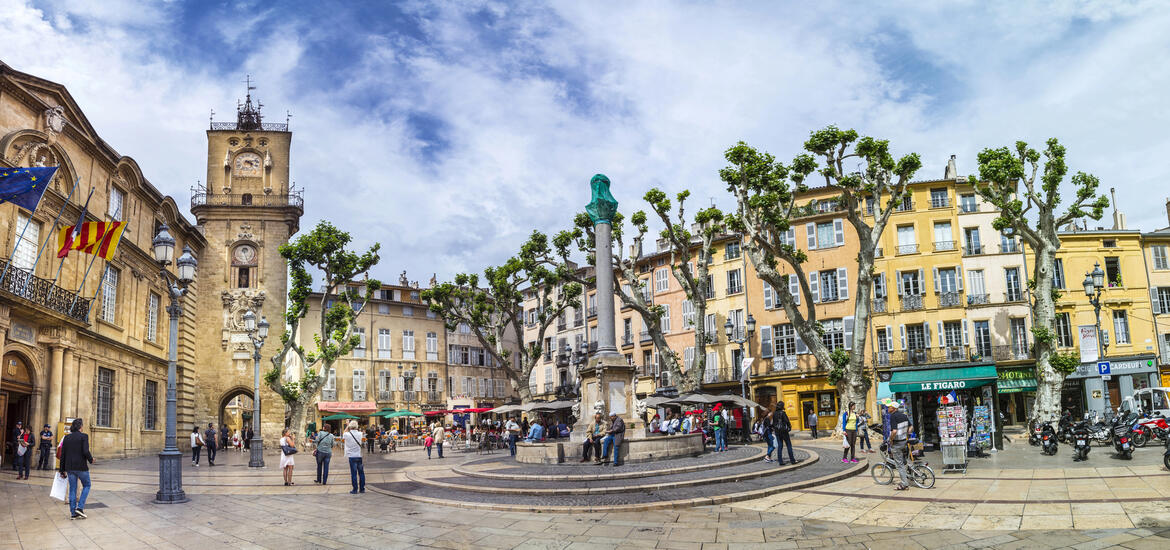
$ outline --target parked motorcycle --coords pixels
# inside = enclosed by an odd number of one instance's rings
[[[1089,429],[1091,439],[1097,442],[1102,446],[1110,445],[1112,437],[1112,431],[1111,427],[1103,422],[1094,422],[1088,429]]]
[[[1071,430],[1071,434],[1074,445],[1074,461],[1081,461],[1086,460],[1091,448],[1091,434],[1086,422],[1082,421],[1075,424]]]
[[[1041,425],[1041,447],[1043,453],[1050,456],[1055,455],[1058,449],[1058,445],[1056,432],[1048,421]]]
[[[1135,445],[1142,448],[1148,440],[1158,439],[1166,442],[1170,437],[1170,426],[1162,415],[1150,416],[1147,414],[1138,420],[1138,424],[1141,426],[1140,431],[1147,437],[1147,441],[1144,441],[1139,444],[1136,440],[1136,433],[1135,436]]]
[[[1114,447],[1116,452],[1116,456],[1126,460],[1131,459],[1135,447],[1130,438],[1137,415],[1133,413],[1119,414],[1113,420],[1112,428]]]
[[[1069,443],[1071,440],[1073,424],[1071,412],[1066,411],[1059,420],[1056,434],[1059,442]]]
[[[1038,446],[1041,442],[1041,430],[1042,426],[1038,421],[1033,421],[1029,433],[1029,444],[1033,446]]]

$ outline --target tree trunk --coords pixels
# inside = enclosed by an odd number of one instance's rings
[[[1036,369],[1038,381],[1032,419],[1038,421],[1054,421],[1059,418],[1061,393],[1065,374],[1053,368],[1050,361],[1055,345],[1054,323],[1055,315],[1052,289],[1055,249],[1050,246],[1042,246],[1036,253],[1036,263],[1033,279],[1035,283],[1033,314],[1034,327],[1041,327],[1047,330],[1048,338],[1033,338],[1037,357]]]

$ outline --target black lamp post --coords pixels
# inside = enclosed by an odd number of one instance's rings
[[[1087,273],[1083,283],[1084,291],[1094,309],[1095,317],[1095,324],[1100,352],[1100,358],[1104,359],[1108,347],[1107,334],[1102,332],[1100,319],[1101,305],[1100,297],[1105,287],[1105,273],[1100,267],[1099,262],[1095,262],[1095,267],[1091,273]],[[1101,375],[1102,387],[1106,412],[1111,412],[1111,401],[1107,383],[1103,375]]]
[[[250,310],[243,315],[245,328],[254,347],[253,357],[254,361],[254,384],[252,425],[253,435],[250,442],[250,450],[249,467],[261,468],[265,466],[263,458],[262,441],[260,430],[260,416],[261,412],[260,399],[260,351],[268,335],[270,326],[265,317],[261,316],[261,321],[257,324],[255,313]]]
[[[160,269],[160,276],[168,289],[169,303],[167,310],[170,322],[169,331],[168,368],[166,403],[166,426],[164,448],[159,454],[159,486],[155,503],[180,503],[189,501],[182,487],[182,454],[176,447],[177,414],[176,409],[176,386],[178,321],[183,312],[179,301],[187,292],[188,287],[195,277],[197,262],[189,247],[185,246],[180,257],[174,260],[176,242],[169,232],[168,228],[164,223],[152,241],[152,254]],[[177,274],[172,274],[167,268],[174,261]]]
[[[729,318],[724,325],[725,335],[730,343],[738,344],[740,353],[740,358],[741,362],[745,355],[745,345],[750,339],[754,333],[756,326],[756,322],[753,316],[749,313],[747,317],[746,327],[747,331],[743,338],[735,338],[735,327]],[[740,373],[742,397],[746,398],[746,387],[747,381],[750,376],[750,369],[744,369],[745,372]],[[743,368],[742,365],[736,365],[737,368]]]

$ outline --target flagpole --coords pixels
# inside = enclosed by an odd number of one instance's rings
[[[84,222],[84,217],[95,189],[93,186],[91,188],[85,204],[83,207],[81,217],[79,220],[78,226],[75,227],[73,239],[77,237],[76,233],[80,232],[80,224]],[[60,257],[59,267],[53,281],[55,284],[61,273],[66,257]]]
[[[74,297],[73,301],[70,306],[71,314],[76,303],[77,299],[83,292],[86,281],[89,273],[98,256],[99,255],[94,254],[83,276],[81,284],[77,292]],[[99,282],[99,289],[100,287],[100,280]],[[104,272],[103,277],[104,279]]]
[[[49,235],[44,244],[38,246],[38,252],[33,264],[33,273],[35,276],[35,268],[39,262],[39,260],[44,249],[55,234],[56,227],[64,210],[80,182],[80,178],[77,178],[74,185],[67,196],[54,220],[48,233]],[[24,286],[21,291],[20,295],[23,296],[32,277],[26,279]]]

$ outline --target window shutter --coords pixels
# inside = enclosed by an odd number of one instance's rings
[[[945,347],[945,334],[942,320],[937,322],[938,328],[938,344],[939,348]]]
[[[769,326],[764,326],[760,328],[761,340],[761,357],[767,358],[773,356],[772,328]]]
[[[1151,298],[1153,310],[1153,314],[1159,314],[1164,313],[1160,310],[1160,306],[1158,292],[1158,288],[1156,287],[1150,290],[1151,294]]]
[[[929,322],[923,322],[923,327],[925,342],[925,348],[931,347],[932,343],[931,333],[930,326]]]
[[[767,281],[762,282],[763,290],[763,300],[765,309],[773,309],[773,294],[771,285]]]
[[[892,333],[892,326],[886,325],[885,329],[886,333],[887,346],[887,350],[894,350],[893,344]]]
[[[907,348],[906,329],[904,324],[900,325],[900,329],[901,349],[906,350]]]
[[[964,269],[960,266],[956,266],[956,282],[958,291],[962,291],[963,289]]]
[[[962,319],[962,346],[969,346],[968,331],[968,323],[967,319]]]
[[[809,349],[805,344],[800,336],[794,332],[795,346],[797,354],[809,354]]]
[[[686,347],[684,350],[684,364],[685,368],[689,371],[693,367],[695,356],[695,347]]]
[[[404,378],[400,376],[401,377],[397,377],[397,386],[396,390],[399,391],[405,391],[405,385]]]
[[[414,376],[414,391],[421,391],[421,377],[416,376],[415,378]]]
[[[838,297],[841,300],[848,300],[848,287],[847,268],[842,267],[837,269]]]
[[[917,295],[925,295],[924,286],[925,279],[924,274],[924,270],[920,267],[918,270],[918,282]]]
[[[940,288],[939,271],[937,267],[933,267],[933,273],[934,291],[939,294]]]
[[[875,296],[878,298],[887,298],[887,288],[884,271],[883,273],[878,273],[874,280],[875,290]]]
[[[904,291],[900,276],[902,272],[895,272],[895,276],[896,280],[895,282],[897,295],[900,297],[903,296],[903,291]]]
[[[852,350],[852,341],[855,325],[854,317],[844,317],[844,342],[845,350]]]
[[[795,232],[794,228],[790,227],[785,234],[785,243],[790,246],[795,247]]]
[[[807,241],[808,245],[807,247],[810,251],[816,249],[816,227],[815,223],[807,223],[806,226]]]
[[[812,271],[809,275],[809,281],[812,297],[812,302],[817,303],[820,301],[819,296],[819,275],[817,271]]]
[[[794,304],[799,305],[800,304],[801,292],[798,279],[795,274],[788,275],[789,285],[789,291],[793,298]]]
[[[834,228],[836,245],[840,246],[844,245],[844,234],[843,219],[835,219],[834,222]]]

